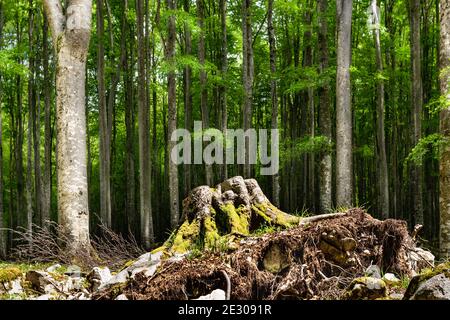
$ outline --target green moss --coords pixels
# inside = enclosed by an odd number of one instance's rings
[[[269,202],[259,204],[251,206],[253,210],[268,223],[280,226],[287,228],[297,226],[301,219],[301,217],[290,215],[285,213],[277,208]],[[271,212],[274,217],[275,218],[271,218],[266,212]]]
[[[172,251],[178,253],[183,253],[189,250],[195,239],[199,236],[200,232],[200,223],[198,219],[194,219],[191,223],[187,220],[181,225],[176,234],[171,247]]]
[[[19,268],[11,267],[6,267],[8,268],[4,268],[0,269],[0,283],[3,283],[12,281],[22,276],[22,272]]]
[[[210,216],[209,216],[204,219],[205,234],[204,237],[204,243],[206,248],[215,248],[216,244],[220,238],[216,224],[214,218]]]
[[[221,211],[225,213],[228,217],[228,221],[231,228],[231,233],[234,234],[249,235],[249,229],[250,213],[246,207],[242,205],[237,208],[235,208],[233,204],[229,203],[220,207]]]

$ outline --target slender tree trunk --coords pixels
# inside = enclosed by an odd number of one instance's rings
[[[411,98],[412,104],[413,124],[413,144],[416,145],[421,138],[421,127],[423,100],[423,92],[421,60],[421,33],[420,29],[421,11],[420,0],[410,0],[410,9],[411,39],[411,46],[412,80],[412,88],[411,86],[412,93]],[[422,189],[422,169],[418,166],[414,166],[411,181],[414,191],[414,224],[423,224],[423,212]]]
[[[86,134],[85,89],[85,68],[91,29],[91,17],[92,1],[86,0],[73,0],[68,2],[67,9],[63,12],[60,0],[44,0],[44,9],[50,25],[57,61],[56,84],[57,98],[56,102],[57,132],[57,161],[58,211],[61,223],[72,240],[68,249],[74,252],[81,250],[89,250],[89,219],[87,173]]]
[[[243,42],[243,75],[244,95],[243,118],[244,131],[250,129],[252,122],[253,87],[254,71],[253,44],[252,27],[251,12],[252,0],[242,0],[242,20]],[[250,152],[250,149],[248,141],[245,142],[245,153],[244,176],[246,178],[251,178]]]
[[[149,248],[154,240],[153,222],[151,206],[151,173],[150,140],[150,112],[146,97],[146,77],[145,73],[146,67],[146,57],[144,43],[144,0],[137,0],[137,18],[138,56],[138,114],[139,136],[139,160],[140,204],[141,240],[145,247]]]
[[[351,96],[350,70],[351,60],[351,41],[352,19],[352,0],[336,0],[337,12],[337,78],[336,82],[337,86],[336,91],[337,98],[336,103],[336,147],[337,151],[336,160],[336,188],[337,206],[351,206],[353,202],[353,165],[352,142],[352,119]]]
[[[35,63],[34,40],[34,22],[33,1],[29,0],[28,32],[29,50],[30,50],[29,59],[28,95],[27,136],[27,159],[26,184],[26,205],[27,223],[26,227],[28,233],[32,234],[33,214],[32,182],[32,153],[33,131],[32,132],[33,124],[33,114],[36,107],[35,92]]]
[[[385,120],[385,96],[384,81],[382,77],[378,77],[377,92],[377,106],[376,110],[377,120],[377,147],[379,158],[379,166],[380,170],[379,181],[380,209],[382,218],[385,219],[389,218],[389,187],[386,148],[384,118]],[[376,53],[377,72],[381,74],[385,71],[384,70],[381,46],[380,31],[380,12],[377,5],[377,0],[372,0],[371,9],[372,7],[372,21],[374,29],[373,30]]]
[[[205,60],[206,56],[205,49],[205,35],[204,16],[205,12],[204,4],[204,0],[197,0],[198,25],[200,29],[198,49],[199,61],[202,68],[200,72],[200,103],[202,119],[202,126],[204,130],[209,129],[209,118],[208,101],[207,78],[207,74],[205,68]],[[205,164],[205,183],[208,185],[212,185],[213,181],[213,173],[211,165]]]
[[[174,68],[175,68],[175,55],[176,33],[176,28],[175,17],[172,13],[169,18],[168,25],[168,37],[166,47],[166,58],[170,65],[171,70],[169,71],[168,78],[168,146],[167,155],[170,157],[171,150],[175,147],[175,142],[170,139],[172,132],[176,130],[177,126],[177,116],[176,93],[176,76]],[[170,214],[171,228],[175,228],[178,224],[179,219],[178,170],[177,165],[170,159],[168,160],[169,178],[169,188]],[[176,10],[176,0],[167,0],[167,6],[169,10]]]
[[[440,90],[445,102],[445,108],[441,111],[440,118],[440,132],[446,139],[450,139],[450,3],[446,0],[440,0],[440,68],[441,72],[440,83]],[[450,148],[447,144],[441,155],[440,164],[440,217],[440,258],[447,259],[450,255]]]
[[[326,151],[321,154],[320,165],[320,177],[319,181],[320,197],[320,212],[329,212],[332,207],[332,159],[329,151]],[[328,0],[319,0],[318,4],[319,14],[319,31],[318,35],[319,39],[320,63],[320,72],[323,74],[329,66],[328,30],[327,16]],[[331,144],[332,137],[331,128],[330,101],[330,86],[327,82],[322,88],[319,88],[319,97],[320,117],[319,121],[320,131],[323,136],[327,138],[328,143]]]
[[[108,119],[109,117],[109,112],[106,101],[105,76],[105,66],[104,31],[103,0],[97,0],[97,68],[98,93],[99,115],[99,133],[100,137],[99,141],[100,148],[99,152],[100,182],[100,217],[104,225],[111,228],[111,209],[110,176],[110,135]]]
[[[222,114],[221,125],[221,129],[224,134],[226,134],[228,123],[227,100],[227,92],[226,85],[228,70],[228,52],[227,29],[227,0],[220,0],[219,3],[220,10],[221,32],[221,72],[223,84],[219,87],[220,103],[220,107]],[[222,169],[222,179],[224,180],[228,179],[228,170],[227,165],[225,160]],[[226,150],[226,141],[224,141],[224,150]]]
[[[42,197],[41,224],[45,229],[47,226],[46,221],[50,221],[51,203],[51,191],[52,183],[51,179],[52,157],[51,107],[51,90],[52,84],[50,76],[49,67],[48,29],[48,22],[46,17],[44,15],[43,32],[43,69],[44,83],[43,87],[44,99],[45,126],[44,137],[44,172],[42,184],[43,184],[42,191]]]
[[[271,128],[277,130],[278,128],[278,106],[279,104],[276,75],[277,70],[276,67],[277,52],[276,45],[275,32],[273,22],[273,8],[274,0],[269,0],[268,5],[268,32],[270,51],[270,60],[271,78],[271,110],[272,114],[271,123]],[[275,206],[280,207],[280,190],[279,175],[277,171],[272,177],[272,201]]]
[[[6,236],[6,232],[3,230],[4,226],[4,216],[3,193],[3,152],[2,143],[0,145],[0,259],[6,258],[6,242],[7,244]],[[4,23],[3,0],[0,0],[0,51],[3,47],[3,27]],[[3,96],[2,77],[0,73],[0,107],[2,104]],[[3,137],[2,126],[2,111],[0,108],[0,142],[1,142]],[[10,203],[12,199],[12,194],[11,196]]]
[[[191,91],[192,79],[192,68],[189,66],[185,66],[184,71],[184,121],[185,129],[191,131],[192,129],[192,95]],[[185,55],[191,55],[192,51],[192,39],[190,27],[187,21],[184,25],[185,41]],[[191,188],[191,164],[184,164],[184,195],[187,195]],[[190,10],[190,0],[184,0],[184,11],[189,14]]]

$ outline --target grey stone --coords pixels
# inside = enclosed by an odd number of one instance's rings
[[[411,300],[450,300],[450,279],[443,274],[439,274],[421,283],[412,297]]]
[[[21,294],[23,293],[23,289],[21,283],[21,279],[19,278],[12,281],[8,284],[8,294],[15,295]]]
[[[56,272],[60,267],[61,269],[61,265],[59,264],[55,264],[51,266],[46,269],[47,272]]]
[[[429,267],[434,267],[435,257],[432,253],[428,251],[418,247],[416,247],[409,251],[407,255],[409,265],[410,269],[416,272],[420,272],[421,269]]]
[[[87,279],[91,285],[91,290],[94,291],[98,290],[99,287],[104,284],[109,282],[112,278],[111,272],[110,272],[109,268],[105,267],[104,268],[100,267],[94,267],[91,271],[87,276]]]
[[[381,279],[381,272],[380,268],[376,265],[370,265],[365,271],[366,276],[374,278]]]
[[[351,300],[358,299],[363,299],[361,300],[367,299],[371,300],[379,298],[387,297],[387,289],[386,285],[384,281],[380,279],[372,277],[362,277],[360,278],[354,279],[350,285],[347,289],[346,298]]]
[[[401,280],[397,278],[394,274],[390,273],[386,273],[382,278],[383,281],[387,284],[393,286],[401,284]]]
[[[226,292],[220,289],[216,289],[209,294],[204,296],[202,296],[196,299],[192,299],[195,300],[225,300],[226,298]]]
[[[107,282],[99,286],[98,290],[100,291],[103,290],[107,289],[115,285],[125,283],[129,280],[129,273],[127,269],[125,269],[115,275]]]

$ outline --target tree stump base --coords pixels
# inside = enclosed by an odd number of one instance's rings
[[[239,238],[248,236],[254,231],[264,226],[271,226],[287,228],[296,226],[302,221],[300,217],[287,214],[273,205],[264,194],[256,180],[252,179],[247,179],[237,176],[225,181],[213,188],[206,186],[194,188],[183,202],[182,224],[172,234],[162,247],[155,250],[164,250],[170,253],[184,253],[194,248],[200,248],[208,250],[220,250],[236,248],[236,242]]]

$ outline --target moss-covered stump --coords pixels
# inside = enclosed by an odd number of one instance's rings
[[[238,239],[249,235],[254,231],[266,225],[286,228],[298,225],[302,218],[287,214],[274,206],[263,193],[256,180],[252,179],[245,180],[238,175],[225,181],[213,188],[202,186],[193,189],[183,203],[182,223],[159,250],[163,249],[169,253],[184,253],[194,248],[218,250],[229,248],[235,248]]]

